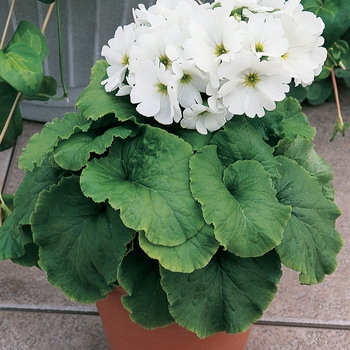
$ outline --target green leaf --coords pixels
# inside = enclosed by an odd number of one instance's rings
[[[325,24],[325,28],[322,35],[325,39],[325,45],[326,47],[330,46],[333,42],[339,39],[346,31],[349,27],[350,9],[350,4],[348,1],[340,0],[302,0],[301,2],[304,7],[304,10],[313,12],[316,16],[321,17]]]
[[[14,205],[15,207],[12,214],[0,230],[0,259],[19,258],[26,254],[27,249],[27,245],[32,242],[32,236],[30,230],[28,231],[27,225],[29,225],[31,216],[35,209],[38,197],[41,192],[53,184],[57,183],[65,174],[61,169],[53,168],[45,161],[42,167],[33,169],[33,172],[27,172],[16,193],[14,200]]]
[[[9,116],[17,95],[17,91],[13,88],[6,82],[0,82],[0,133],[4,127]],[[14,113],[4,138],[0,146],[0,152],[10,148],[14,146],[19,135],[20,136],[23,130],[23,123],[22,118],[19,107],[17,106]]]
[[[292,207],[292,217],[285,227],[285,231],[282,242],[276,249],[281,259],[281,262],[288,267],[300,272],[299,280],[303,284],[313,284],[321,282],[324,278],[326,274],[331,274],[335,269],[337,265],[336,255],[340,250],[342,246],[342,240],[341,236],[335,229],[335,220],[341,213],[338,207],[330,200],[324,197],[322,190],[316,178],[311,175],[294,161],[283,156],[279,156],[281,177],[276,182],[277,197],[281,203]]]
[[[115,114],[116,118],[121,121],[130,120],[144,122],[145,118],[139,115],[136,111],[135,106],[131,104],[129,97],[118,97],[111,93],[106,92],[103,85],[101,85],[101,81],[105,78],[108,65],[107,61],[101,60],[96,62],[92,70],[89,86],[82,91],[77,100],[76,107],[89,119],[96,120],[110,113]]]
[[[130,312],[130,316],[133,321],[138,323],[143,327],[149,329],[153,329],[166,326],[174,322],[174,321],[168,310],[168,302],[165,293],[160,284],[160,280],[159,265],[157,261],[149,258],[137,245],[133,250],[126,255],[118,268],[118,281],[123,288],[128,294],[122,297],[123,306]]]
[[[53,77],[49,76],[44,76],[42,83],[39,90],[36,95],[32,96],[24,96],[24,99],[29,100],[47,101],[57,93],[57,82]]]
[[[36,206],[36,210],[31,219],[34,241],[39,247],[39,266],[47,272],[49,282],[53,285],[61,288],[64,294],[71,299],[84,303],[92,303],[106,296],[115,286],[118,265],[123,258],[127,250],[126,246],[133,238],[134,232],[128,229],[122,224],[118,212],[103,204],[97,204],[83,195],[80,189],[78,175],[63,179],[57,185],[53,185],[50,190],[41,192]]]
[[[161,284],[168,297],[170,313],[178,324],[195,333],[202,338],[218,332],[237,333],[247,330],[251,324],[259,319],[274,297],[277,291],[277,285],[282,275],[280,262],[277,254],[273,251],[259,258],[239,258],[228,252],[220,251],[206,267],[189,274],[171,272],[161,268]]]
[[[310,141],[306,139],[302,138],[298,136],[294,141],[292,141],[285,139],[280,142],[276,151],[276,155],[283,155],[295,161],[312,175],[316,177],[319,184],[322,188],[323,193],[325,197],[329,199],[334,200],[334,189],[332,184],[333,176],[333,172],[331,168],[324,159],[315,152],[314,148],[314,144]]]
[[[187,142],[192,146],[193,150],[197,151],[201,149],[204,146],[208,145],[213,137],[213,133],[209,133],[205,135],[201,134],[196,130],[186,129],[182,127],[177,130],[176,129],[176,134]]]
[[[0,76],[18,91],[25,95],[34,96],[39,91],[43,78],[43,68],[41,60],[37,53],[28,44],[21,42],[16,42],[3,51],[0,50]]]
[[[4,260],[12,258],[17,258],[22,256],[25,252],[25,245],[31,242],[31,239],[21,231],[19,231],[17,225],[14,213],[8,217],[0,228],[0,260]]]
[[[61,166],[64,169],[75,171],[79,170],[87,165],[91,152],[99,155],[103,154],[112,143],[115,137],[119,137],[123,139],[128,137],[134,133],[133,128],[125,126],[118,126],[107,130],[104,134],[100,135],[93,131],[76,133],[66,140],[62,140],[54,152],[54,158],[57,164]]]
[[[307,91],[306,88],[301,85],[295,86],[295,84],[293,80],[289,85],[290,86],[290,90],[287,94],[288,97],[292,97],[295,98],[301,103],[305,100],[307,95]],[[328,74],[329,76],[329,73]]]
[[[330,97],[333,92],[333,86],[330,76],[329,78],[318,81],[314,81],[314,83],[306,88],[307,92],[307,98],[308,102],[312,105],[316,105],[320,104],[324,102]]]
[[[23,20],[19,24],[11,39],[7,45],[6,49],[18,42],[21,42],[26,44],[32,48],[40,58],[43,62],[47,55],[48,51],[48,46],[45,38],[38,27],[28,21]]]
[[[148,241],[143,232],[140,232],[139,241],[141,247],[151,258],[159,260],[160,264],[165,268],[171,271],[176,272],[190,273],[197,269],[201,268],[207,265],[219,247],[219,244],[215,238],[212,226],[207,225],[205,224],[198,234],[192,237],[180,245],[174,247],[170,247],[159,245],[155,245]]]
[[[245,117],[236,117],[224,125],[224,130],[217,132],[212,139],[211,143],[217,146],[217,152],[222,164],[226,167],[238,160],[257,160],[271,176],[273,178],[278,178],[279,174],[277,168],[278,163],[273,155],[273,148],[263,141],[258,131],[252,126],[248,124]]]
[[[24,171],[32,170],[35,165],[40,166],[42,163],[54,149],[58,144],[60,140],[67,139],[73,134],[79,131],[87,131],[91,125],[91,121],[89,121],[80,113],[67,113],[62,120],[56,118],[52,121],[46,124],[40,134],[35,134],[30,138],[29,142],[19,159],[19,167]]]
[[[297,136],[301,136],[312,141],[314,137],[316,132],[315,128],[310,126],[307,118],[302,112],[302,107],[296,99],[289,97],[281,102],[277,103],[275,110],[266,112],[265,116],[261,118],[263,123],[265,118],[269,119],[271,118],[275,118],[279,119],[282,115],[281,125],[283,130],[274,136],[276,136],[281,138],[286,137],[292,140],[296,138]]]
[[[224,248],[238,256],[245,257],[254,257],[263,255],[279,244],[283,236],[283,229],[290,217],[290,207],[279,204],[276,198],[276,192],[272,186],[272,181],[269,173],[265,171],[262,165],[256,161],[252,160],[237,161],[224,170],[216,154],[216,146],[207,146],[195,154],[190,162],[191,172],[191,187],[194,197],[201,203],[204,217],[208,224],[213,224],[216,238]]]
[[[144,231],[148,240],[154,244],[169,246],[175,246],[183,243],[198,232],[203,227],[203,220],[200,209],[191,194],[189,180],[189,160],[193,153],[190,145],[181,139],[161,129],[148,126],[142,126],[137,136],[133,138],[115,140],[107,157],[92,160],[82,173],[81,178],[81,184],[84,194],[97,202],[108,200],[112,207],[121,211],[121,217],[125,225],[137,231]]]

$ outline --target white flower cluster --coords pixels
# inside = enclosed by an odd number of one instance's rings
[[[194,0],[158,0],[156,4],[147,9],[142,4],[133,13],[136,22],[117,29],[114,36],[102,50],[102,54],[110,65],[107,69],[108,78],[103,83],[107,92],[115,91],[118,96],[130,94],[131,103],[137,104],[136,111],[147,117],[153,117],[162,124],[180,123],[185,128],[196,129],[202,134],[217,130],[235,115],[245,114],[249,117],[263,116],[266,110],[274,110],[276,102],[284,99],[292,79],[298,84],[309,85],[321,71],[327,53],[325,48],[321,47],[324,41],[321,36],[324,26],[322,20],[310,12],[304,11],[299,0],[217,0],[210,4],[199,4]]]

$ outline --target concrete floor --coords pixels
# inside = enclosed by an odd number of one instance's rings
[[[262,319],[253,327],[247,348],[247,350],[307,350],[350,349],[350,229],[348,224],[350,215],[350,128],[346,137],[338,136],[333,143],[328,143],[337,116],[334,103],[329,103],[314,107],[304,106],[304,112],[309,118],[311,125],[315,126],[318,132],[315,140],[317,152],[326,159],[335,172],[334,181],[337,204],[344,213],[337,221],[337,229],[343,234],[345,245],[339,256],[339,265],[337,270],[332,276],[327,276],[324,282],[315,286],[300,286],[295,272],[285,269],[277,297],[272,303]],[[43,272],[35,268],[22,268],[8,261],[1,261],[0,266],[0,350],[47,350],[78,349],[107,350],[108,347],[99,317],[94,305],[87,306],[70,302],[56,289],[49,285]],[[7,193],[14,193],[23,175],[17,167],[17,158],[31,135],[41,130],[43,124],[32,122],[25,122],[24,132],[14,149],[0,154],[0,187]],[[344,119],[350,122],[350,93],[347,89],[341,94]]]

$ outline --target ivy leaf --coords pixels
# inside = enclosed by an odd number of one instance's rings
[[[273,155],[273,148],[263,141],[260,135],[253,126],[249,125],[244,117],[235,117],[225,125],[223,130],[216,133],[212,139],[211,143],[217,146],[217,152],[222,164],[226,167],[238,160],[255,160],[262,164],[265,170],[269,172],[272,178],[278,178],[279,174],[277,168],[278,163]]]
[[[92,72],[89,86],[82,91],[77,100],[76,107],[89,119],[96,120],[110,113],[115,114],[116,118],[121,121],[131,120],[136,121],[143,122],[144,118],[137,113],[135,107],[130,102],[129,97],[117,97],[115,94],[106,92],[103,85],[101,85],[101,81],[105,78],[108,65],[107,61],[101,60],[96,62],[92,69]],[[90,102],[94,100],[94,104]]]
[[[170,247],[159,245],[155,245],[148,241],[144,233],[140,231],[139,240],[141,248],[146,252],[148,256],[159,261],[162,266],[170,271],[188,273],[207,265],[219,247],[219,244],[215,238],[212,226],[204,225],[202,229],[197,234],[186,241],[184,243],[174,247]]]
[[[18,26],[11,39],[7,45],[7,48],[11,47],[14,43],[21,42],[26,44],[33,49],[43,62],[47,55],[48,51],[48,46],[45,38],[41,32],[35,25],[28,21],[21,21]]]
[[[135,233],[128,229],[122,224],[118,212],[103,204],[97,204],[83,195],[80,189],[78,175],[67,178],[63,178],[57,185],[53,185],[48,191],[43,191],[39,196],[35,211],[31,219],[34,241],[39,247],[39,266],[47,272],[49,282],[54,286],[59,287],[68,298],[84,303],[93,303],[104,297],[114,288],[117,274],[117,267],[127,251],[126,245],[130,243]]]
[[[290,207],[279,204],[276,198],[276,192],[272,186],[272,181],[269,173],[265,171],[262,165],[256,161],[252,160],[237,161],[224,170],[216,154],[216,146],[207,146],[195,154],[190,162],[191,172],[191,188],[194,196],[201,204],[204,217],[208,224],[213,224],[216,238],[224,248],[241,257],[254,257],[263,255],[279,244],[283,236],[283,230],[290,216]]]
[[[13,88],[6,82],[0,82],[0,130],[2,131],[6,123],[8,117],[12,108],[17,95],[17,91]],[[19,135],[20,136],[23,130],[23,123],[22,118],[19,107],[17,106],[14,113],[4,138],[0,146],[0,152],[10,148],[14,146]]]
[[[218,332],[237,333],[247,330],[251,324],[259,319],[274,297],[277,291],[277,285],[282,275],[280,262],[277,254],[273,251],[259,258],[239,258],[228,252],[220,251],[205,268],[197,270],[189,274],[171,272],[161,268],[161,284],[167,295],[170,313],[178,324],[195,333],[202,338]]]
[[[34,134],[30,139],[27,145],[19,159],[19,167],[24,171],[32,171],[35,165],[40,166],[42,163],[54,149],[58,144],[60,140],[67,139],[76,132],[81,131],[87,131],[91,125],[91,121],[89,121],[80,113],[66,113],[65,117],[61,120],[56,118],[49,123],[46,123],[41,133],[39,134]]]
[[[313,284],[321,282],[324,278],[326,274],[331,274],[335,269],[337,265],[336,255],[340,250],[343,244],[341,236],[335,229],[335,220],[341,213],[338,207],[330,200],[324,197],[322,190],[316,179],[294,161],[283,156],[277,156],[281,164],[280,171],[282,177],[276,181],[277,196],[280,202],[284,204],[292,207],[292,216],[285,228],[283,239],[280,245],[275,248],[280,257],[282,263],[288,267],[300,272],[299,280],[303,284]]]
[[[198,205],[193,198],[190,190],[188,161],[192,155],[192,149],[189,144],[175,136],[161,129],[148,126],[142,126],[137,136],[125,140],[115,139],[107,157],[92,160],[83,171],[81,177],[81,185],[84,194],[97,202],[103,202],[107,200],[114,209],[120,209],[122,219],[125,225],[137,231],[144,231],[148,240],[154,244],[169,246],[175,246],[183,243],[198,232],[203,227],[203,219]]]
[[[317,0],[302,0],[301,3],[306,11],[311,11],[317,16],[322,18],[323,22],[325,23],[325,27],[324,31],[322,35],[325,39],[325,46],[327,47],[340,38],[346,31],[349,27],[350,8],[350,4],[348,1],[340,0],[325,0],[321,1]]]
[[[0,76],[18,91],[25,95],[34,96],[39,91],[43,77],[43,68],[41,60],[38,54],[27,44],[23,42],[16,42],[4,50],[0,50]]]
[[[160,280],[159,265],[157,261],[149,258],[137,245],[126,255],[118,268],[118,273],[117,277],[119,283],[128,294],[122,297],[123,306],[130,312],[130,316],[133,321],[138,323],[143,327],[149,329],[153,329],[166,326],[174,322],[174,320],[168,310],[168,302],[165,293],[160,284]]]
[[[32,96],[23,96],[24,99],[29,100],[48,101],[52,96],[56,95],[57,91],[57,82],[53,77],[49,76],[44,76],[39,90],[36,95]]]
[[[107,130],[104,134],[100,135],[93,131],[87,132],[82,132],[74,134],[67,140],[62,140],[54,152],[54,159],[58,165],[67,170],[77,171],[86,166],[91,153],[94,153],[100,155],[104,153],[108,147],[110,147],[115,137],[119,137],[125,139],[134,133],[134,129],[126,126],[118,126]]]
[[[294,141],[284,139],[280,142],[276,151],[276,155],[283,155],[295,161],[312,175],[316,177],[319,184],[322,188],[322,191],[325,197],[329,199],[334,200],[334,189],[332,184],[333,176],[333,172],[331,168],[324,159],[317,154],[314,149],[314,144],[310,141],[306,139],[302,138],[298,136]]]

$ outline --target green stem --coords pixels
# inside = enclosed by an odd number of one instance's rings
[[[60,17],[59,0],[56,0],[56,7],[57,27],[58,39],[59,57],[60,75],[62,87],[63,89],[63,98],[66,98],[69,102],[68,98],[69,94],[65,84],[64,75],[63,63],[62,52],[62,39],[61,22]]]

